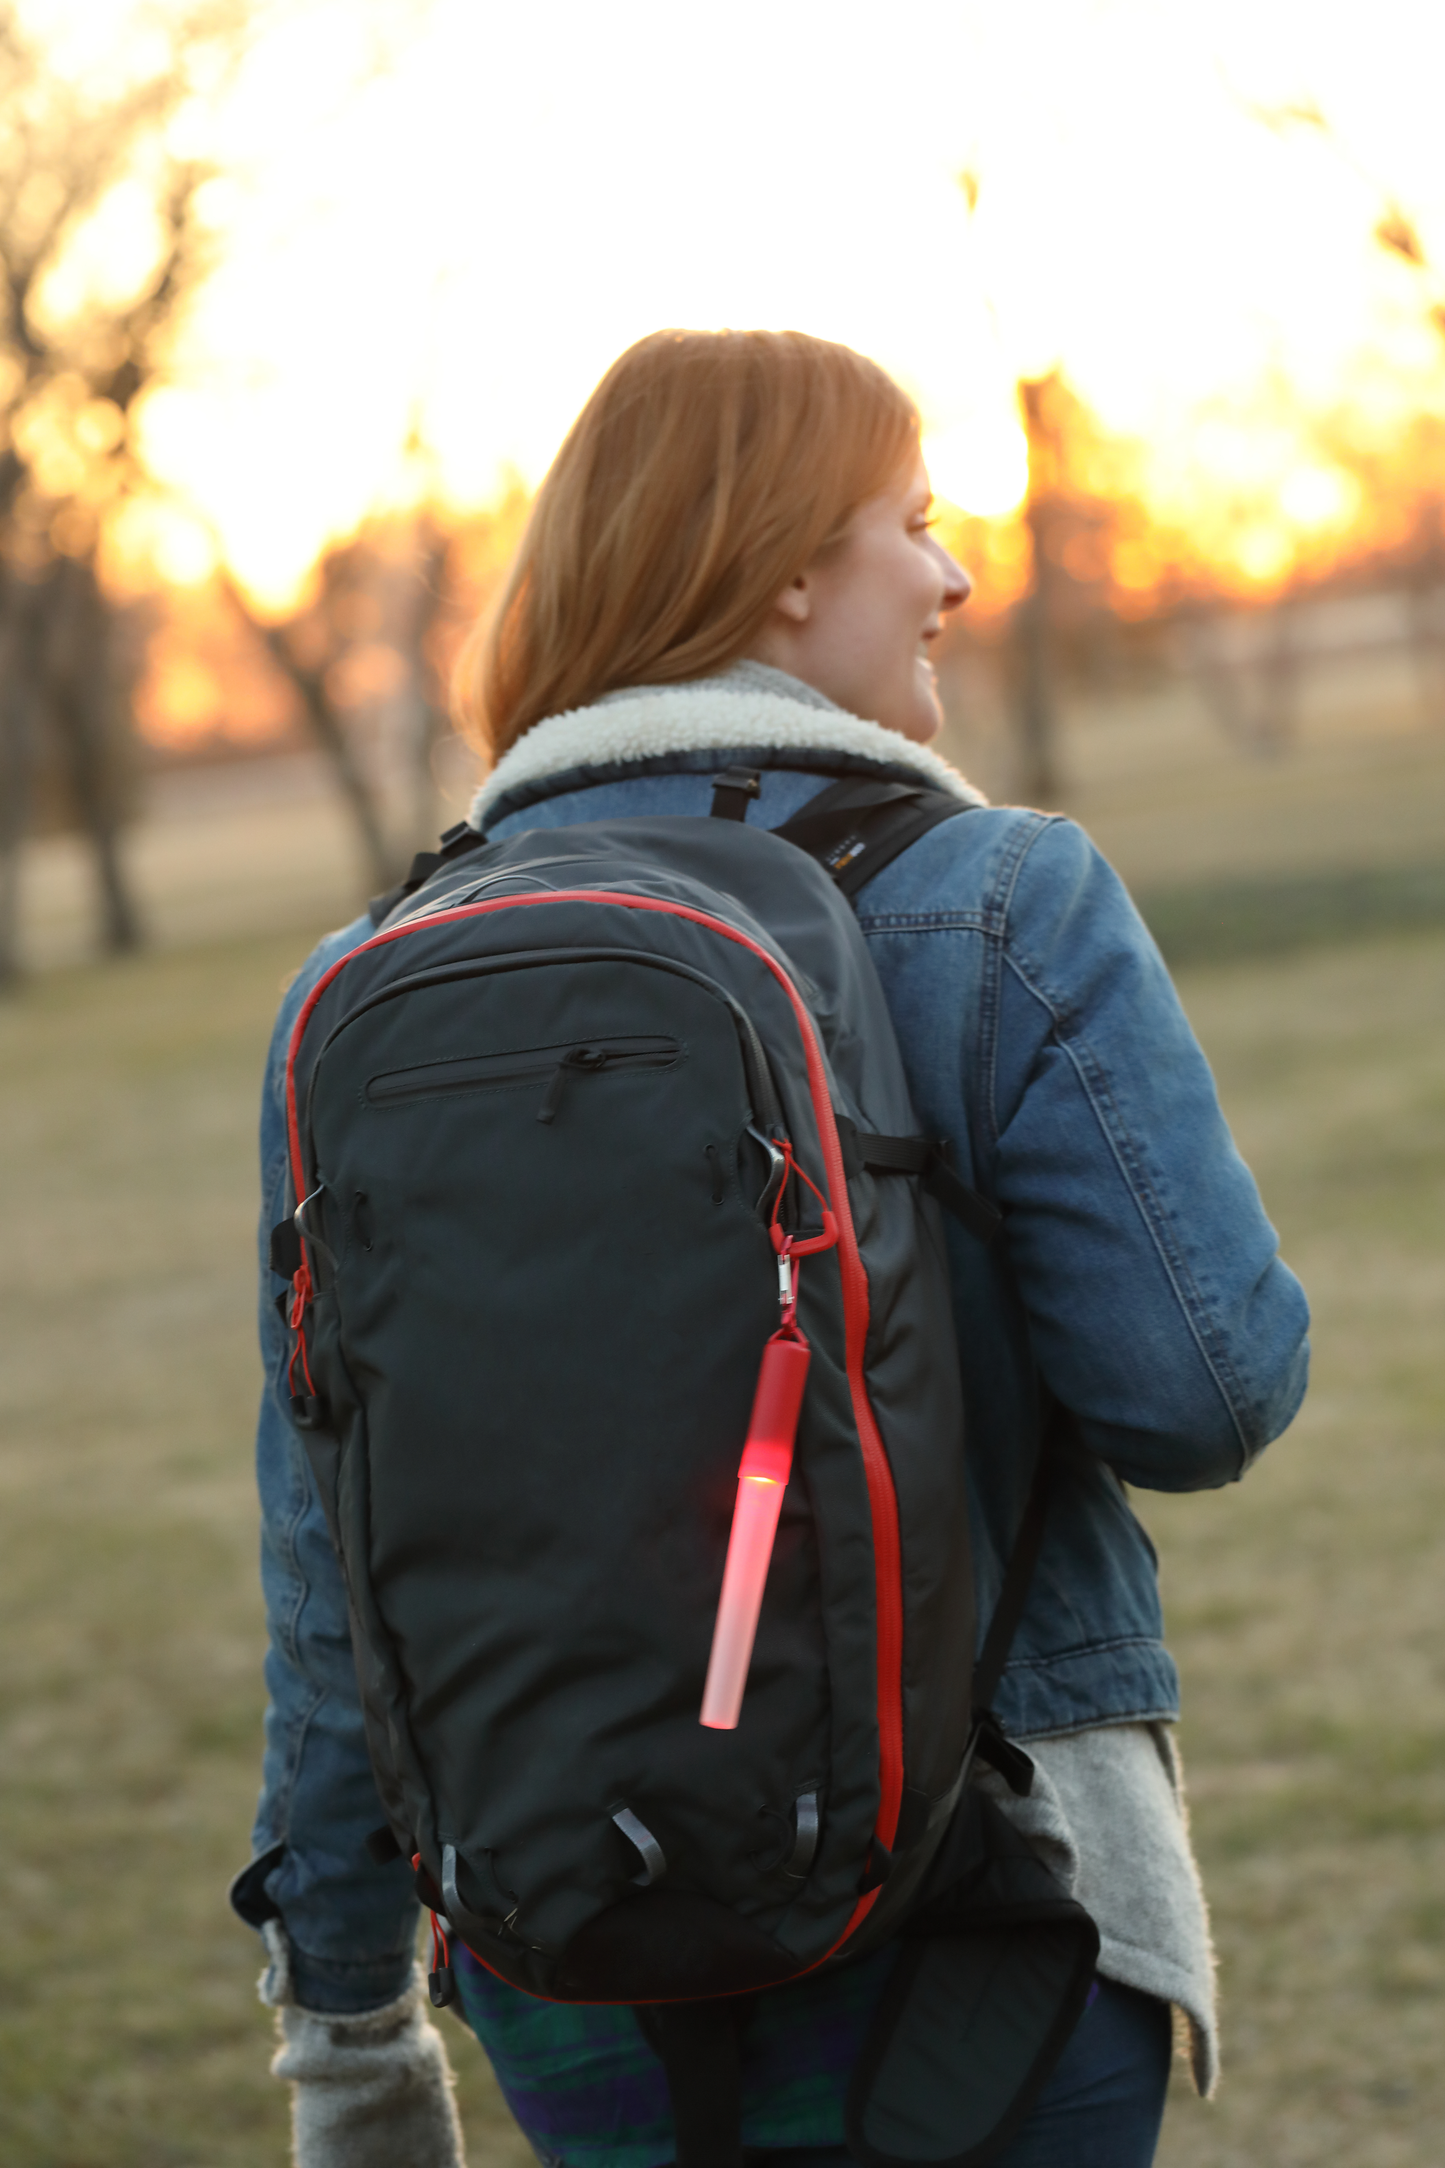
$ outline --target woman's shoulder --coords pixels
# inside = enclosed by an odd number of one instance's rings
[[[904,908],[903,893],[938,915],[982,915],[998,934],[1035,933],[1082,917],[1102,933],[1143,931],[1123,882],[1085,830],[1070,817],[1023,806],[986,804],[971,807],[929,831],[859,899],[865,919]]]

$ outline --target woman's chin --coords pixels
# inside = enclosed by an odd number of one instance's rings
[[[919,658],[905,679],[895,678],[882,698],[876,688],[873,698],[842,699],[839,704],[915,743],[928,744],[942,728],[944,718],[933,669],[926,660]]]
[[[929,665],[921,664],[908,701],[899,703],[898,718],[891,726],[912,743],[927,744],[937,736],[943,725],[944,718],[933,671]]]

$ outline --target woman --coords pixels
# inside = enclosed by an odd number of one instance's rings
[[[791,333],[661,333],[625,353],[594,393],[544,484],[481,660],[478,711],[493,766],[472,818],[490,836],[636,814],[705,815],[718,771],[740,761],[761,773],[752,822],[776,828],[833,777],[925,778],[979,808],[926,834],[861,892],[860,919],[890,1007],[923,1131],[952,1140],[961,1173],[1007,1212],[1004,1255],[949,1229],[951,1271],[976,1491],[981,1606],[986,1615],[1017,1525],[1045,1387],[1074,1415],[1078,1442],[1056,1469],[1041,1557],[996,1708],[1038,1765],[1032,1797],[995,1796],[1097,1919],[1102,1947],[1091,2004],[1005,2167],[1140,2168],[1153,2157],[1168,2079],[1172,2005],[1201,2090],[1216,2069],[1211,1956],[1170,1739],[1178,1686],[1162,1637],[1153,1553],[1122,1488],[1201,1489],[1235,1479],[1292,1417],[1305,1390],[1307,1312],[1219,1113],[1209,1074],[1152,943],[1113,873],[1069,821],[990,807],[926,747],[941,721],[928,649],[970,583],[932,536],[915,409],[882,371],[849,350]],[[295,2082],[298,2156],[304,2163],[446,2163],[460,2157],[442,2049],[411,1984],[416,1910],[404,1865],[372,1866],[363,1841],[379,1817],[362,1737],[339,1572],[290,1415],[275,1281],[262,1274],[267,1378],[259,1441],[271,1647],[266,1784],[237,1908],[265,1933],[285,2044],[274,2068]],[[673,2150],[663,2073],[628,2009],[542,2005],[499,1982],[459,1953],[462,2005],[540,2157],[577,2168],[661,2168]],[[844,2163],[842,2106],[849,2068],[890,1960],[888,1953],[760,1996],[744,2047],[744,2139],[752,2157],[802,2168]],[[268,1077],[263,1139],[267,1229],[286,1205],[280,1079],[288,1033],[306,991],[371,928],[363,919],[322,943],[283,1002]]]

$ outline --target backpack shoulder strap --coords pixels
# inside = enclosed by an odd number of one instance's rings
[[[741,2136],[741,2036],[755,2009],[756,1995],[633,2006],[644,2037],[663,2063],[674,2123],[675,2168],[745,2168]]]
[[[847,778],[822,790],[773,833],[799,847],[822,864],[850,900],[889,863],[934,826],[975,809],[969,803],[928,786],[863,778]],[[1043,1420],[1032,1482],[992,1618],[975,1667],[973,1732],[965,1764],[976,1754],[990,1762],[1014,1789],[1027,1793],[1033,1766],[1005,1737],[991,1709],[1025,1605],[1042,1543],[1058,1434],[1069,1418],[1051,1396]],[[953,1169],[947,1146],[925,1139],[861,1135],[851,1122],[839,1121],[845,1157],[873,1171],[916,1174],[945,1207],[986,1244],[1003,1221],[998,1207],[966,1186]]]
[[[1019,2132],[1087,2005],[1099,1952],[1098,1927],[990,1796],[962,1781],[958,1806],[901,1940],[901,1949],[854,2066],[847,2104],[848,2149],[863,2168],[983,2168]],[[975,1753],[995,1767],[1016,1793],[1027,1793],[1033,1776],[1030,1758],[1005,1738],[987,1706],[999,1682],[1041,1545],[1054,1455],[1073,1418],[1049,1397],[1032,1487],[976,1673],[974,1721],[962,1777]]]
[[[972,1730],[964,1761],[965,1773],[975,1756],[989,1763],[1017,1795],[1027,1796],[1032,1786],[1033,1765],[1026,1753],[1007,1738],[991,1708],[1025,1607],[1042,1545],[1057,1457],[1076,1420],[1045,1388],[1046,1399],[1031,1483],[993,1614],[974,1667]]]
[[[828,786],[773,832],[813,856],[833,877],[842,893],[851,899],[884,868],[934,826],[975,809],[968,803],[927,785],[849,777]]]
[[[1054,1463],[1056,1419],[1051,1413],[1039,1440],[1033,1478],[990,1624],[975,1666],[974,1699],[977,1709],[988,1710],[996,1694],[1023,1611],[1042,1544]]]
[[[416,852],[407,876],[392,889],[370,900],[367,908],[373,927],[379,927],[398,905],[412,895],[442,866],[485,847],[488,839],[466,821],[454,823],[442,836],[437,850]]]

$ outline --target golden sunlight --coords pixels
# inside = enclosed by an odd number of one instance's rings
[[[924,433],[923,452],[936,497],[965,513],[983,517],[1003,517],[1014,513],[1023,501],[1028,485],[1028,442],[1017,417],[1005,408],[970,424]]]
[[[222,559],[261,611],[289,608],[328,542],[411,502],[478,508],[517,478],[534,485],[592,383],[624,344],[661,324],[796,324],[872,352],[919,398],[936,494],[969,519],[1011,520],[1028,483],[1016,383],[1056,368],[1103,426],[1138,449],[1131,487],[1146,513],[1244,587],[1268,585],[1372,515],[1333,435],[1383,457],[1414,415],[1445,412],[1445,358],[1433,261],[1445,259],[1445,182],[1433,96],[1445,66],[1445,13],[1423,0],[1378,0],[1367,43],[1352,16],[1297,0],[1225,0],[1205,17],[1170,0],[1044,0],[1027,11],[923,0],[883,24],[862,2],[735,0],[726,19],[656,0],[548,9],[478,8],[473,0],[296,0],[258,10],[245,59],[176,110],[168,140],[215,167],[204,202],[216,265],[179,327],[168,379],[145,395],[137,418],[153,499],[118,511],[106,549],[115,576],[198,580]],[[40,298],[47,312],[76,312],[156,247],[144,190],[119,182]],[[146,39],[149,17],[123,0],[31,0],[59,66],[90,71]],[[105,429],[104,414],[72,414],[63,385],[30,421],[36,470],[63,487],[76,461],[75,431]],[[1119,584],[1145,591],[1160,553],[1136,537],[1114,553]]]

